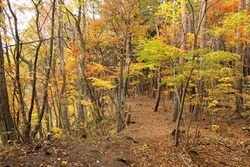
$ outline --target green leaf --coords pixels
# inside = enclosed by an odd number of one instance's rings
[[[178,48],[168,45],[164,44],[163,41],[162,41],[158,39],[146,39],[140,43],[137,49],[137,51],[139,55],[138,60],[139,62],[156,63],[160,64],[161,61],[168,61],[174,59],[175,59],[181,56],[181,52]]]

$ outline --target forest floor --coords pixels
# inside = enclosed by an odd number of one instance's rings
[[[226,166],[245,167],[250,166],[250,132],[248,128],[250,124],[249,120],[239,118],[232,120],[228,126],[226,114],[210,116],[204,115],[200,125],[198,142],[194,145],[194,132],[196,127],[196,123],[191,124],[190,139],[189,141],[190,149],[182,149],[186,139],[186,132],[184,132],[185,126],[181,126],[180,146],[175,148],[175,139],[171,133],[175,127],[175,123],[171,122],[172,109],[169,101],[164,109],[162,104],[158,112],[153,112],[155,100],[142,95],[139,99],[129,99],[129,105],[131,105],[131,120],[133,123],[120,133],[116,135],[99,138],[91,138],[82,140],[71,138],[52,139],[49,141],[44,140],[32,145],[16,145],[10,148],[0,152],[0,166],[5,167],[16,167],[20,166],[31,167],[43,166],[48,167],[68,166],[75,167],[120,167],[124,166],[145,167],[165,167],[192,166],[215,167]],[[210,126],[212,122],[215,126]]]

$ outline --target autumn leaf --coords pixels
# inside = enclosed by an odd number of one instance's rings
[[[90,79],[93,86],[96,87],[98,88],[96,89],[100,89],[109,90],[115,88],[116,86],[113,82],[109,81],[107,81],[93,77],[90,78]]]

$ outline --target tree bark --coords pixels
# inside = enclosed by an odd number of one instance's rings
[[[23,120],[25,127],[23,130],[24,130],[24,138],[25,142],[29,142],[29,135],[27,134],[25,129],[27,129],[29,125],[27,118],[27,114],[25,110],[25,104],[23,94],[22,85],[20,79],[20,69],[21,53],[21,49],[22,49],[21,45],[21,41],[19,35],[18,28],[17,17],[13,10],[9,0],[7,0],[7,4],[14,21],[14,32],[15,48],[14,52],[15,56],[14,60],[15,66],[15,85],[17,89],[19,105],[20,105],[20,111],[22,115]]]
[[[179,145],[179,134],[180,130],[179,129],[180,125],[180,121],[181,121],[184,108],[185,97],[186,95],[187,90],[189,83],[190,80],[193,73],[193,69],[192,68],[188,77],[184,86],[183,91],[180,98],[180,106],[178,116],[176,125],[175,138],[175,146],[178,147]]]
[[[63,81],[61,87],[59,98],[60,104],[61,109],[60,109],[62,117],[62,121],[63,129],[67,135],[68,134],[70,133],[70,122],[68,116],[68,101],[66,95],[66,73],[64,57],[64,53],[63,38],[63,26],[62,9],[62,5],[64,5],[64,4],[63,0],[60,0],[58,6],[59,7],[58,11],[59,19],[58,17],[59,22],[58,29],[58,53],[60,64],[60,68],[61,74]]]
[[[42,105],[41,112],[38,118],[38,120],[33,131],[32,132],[32,137],[35,138],[37,134],[42,122],[43,116],[45,112],[48,101],[48,88],[50,76],[51,69],[52,63],[53,54],[54,46],[54,37],[55,19],[56,1],[57,0],[53,0],[52,5],[52,12],[51,29],[51,34],[50,45],[49,58],[48,63],[48,67],[46,71],[45,78],[44,89],[44,93],[42,101]]]
[[[40,34],[39,21],[40,14],[39,9],[38,9],[41,2],[40,0],[37,4],[33,1],[32,1],[35,7],[36,11],[36,27],[37,33],[39,40],[39,42],[36,48],[35,55],[35,57],[33,65],[32,66],[32,62],[30,62],[31,70],[31,74],[34,74],[30,77],[32,78],[31,82],[32,90],[30,106],[28,113],[27,123],[25,127],[24,132],[25,139],[28,143],[30,140],[31,122],[34,105],[36,96],[36,88],[37,74],[36,72],[39,52],[43,42]]]
[[[202,6],[201,14],[200,15],[201,19],[200,23],[201,21],[200,26],[200,48],[203,49],[205,48],[206,42],[205,33],[205,29],[206,13],[207,8],[206,10],[207,7],[206,2],[207,1],[203,1]],[[203,15],[204,17],[202,20]]]
[[[123,96],[122,98],[123,92],[122,94],[123,90],[123,61],[124,63],[123,58],[124,57],[120,57],[120,65],[119,69],[120,67],[119,74],[119,82],[117,96],[116,113],[116,131],[119,132],[122,130],[123,125],[122,114],[121,116],[122,110],[122,100]]]
[[[241,52],[243,52],[243,43],[241,42],[242,34],[241,30],[238,27],[237,34],[237,38],[238,42],[236,48],[236,54],[240,55],[240,59],[236,62],[236,67],[239,71],[240,72],[239,76],[236,76],[236,80],[235,81],[234,86],[237,91],[237,93],[235,93],[235,98],[236,112],[238,113],[243,111],[243,95],[242,97],[243,81],[242,77],[243,75],[243,54],[245,54]],[[246,8],[246,4],[245,0],[241,0],[239,6],[239,11],[241,11],[245,9]]]
[[[186,51],[186,42],[187,24],[186,7],[186,2],[187,1],[183,0],[181,2],[181,11],[182,29],[182,35],[181,39],[182,39],[180,46],[180,49],[184,51],[185,49]],[[180,103],[181,99],[180,99],[183,92],[182,91],[182,84],[176,88],[176,91],[174,97],[174,111],[172,117],[172,121],[175,122],[177,121],[178,115],[180,111]],[[179,64],[181,67],[184,63],[184,59],[183,58],[179,58]]]
[[[160,62],[160,66],[158,70],[157,86],[157,98],[154,110],[155,113],[156,111],[157,113],[158,109],[160,103],[161,95],[161,79],[162,75],[161,77],[162,66]]]
[[[4,63],[4,53],[2,43],[2,35],[0,32],[0,86],[1,84],[0,89],[0,131],[2,142],[3,146],[4,145],[8,144],[8,140],[16,140],[17,138],[17,136],[15,134],[15,127],[14,122],[12,118],[9,106],[9,102],[7,88],[6,80],[5,76]],[[1,6],[0,8],[0,15],[2,16],[3,11]],[[0,3],[2,3],[2,0],[0,0]],[[0,25],[1,28],[3,26],[1,25]]]

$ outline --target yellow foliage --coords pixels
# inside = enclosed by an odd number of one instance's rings
[[[218,133],[219,127],[218,125],[211,125],[211,131],[215,133]]]
[[[217,100],[213,100],[213,101],[209,103],[208,108],[213,107],[215,107],[218,102]]]
[[[232,79],[234,78],[229,77],[225,77],[220,79],[217,81],[225,83],[232,82]]]
[[[134,86],[140,82],[138,81],[131,81],[130,84],[132,86]]]
[[[170,86],[170,87],[175,85],[176,84],[172,82],[168,82],[167,85]]]
[[[178,21],[180,21],[180,17],[179,17],[181,13],[181,5],[179,5],[180,1],[181,0],[176,0],[174,4],[171,1],[164,4],[160,5],[156,14],[154,15],[158,16],[162,16],[164,17],[166,21],[171,22],[174,24],[178,24]]]
[[[116,86],[113,82],[109,81],[102,80],[94,77],[91,77],[92,85],[100,89],[109,90],[115,88]]]
[[[249,113],[247,112],[241,112],[240,115],[244,118],[248,118],[249,117]]]
[[[98,63],[92,62],[87,65],[87,69],[85,73],[87,75],[93,76],[98,75],[106,70],[106,68],[102,65]]]
[[[226,67],[224,67],[220,69],[220,73],[224,75],[225,77],[225,75],[230,76],[232,76],[233,72],[232,68]]]
[[[74,105],[70,105],[68,106],[68,110],[70,114],[70,115],[74,113]]]
[[[65,167],[69,166],[69,163],[66,161],[62,161],[61,163],[61,167]]]
[[[51,131],[53,134],[53,138],[58,138],[62,137],[63,134],[62,129],[55,127],[53,127]]]
[[[81,100],[81,103],[82,105],[88,107],[86,106],[91,106],[93,104],[90,102],[85,100]]]
[[[229,89],[230,88],[234,85],[227,83],[224,84],[219,84],[218,87],[220,90],[223,90],[226,91],[224,90],[228,91]]]
[[[117,133],[116,129],[113,129],[109,132],[112,137],[113,135],[117,134]]]

